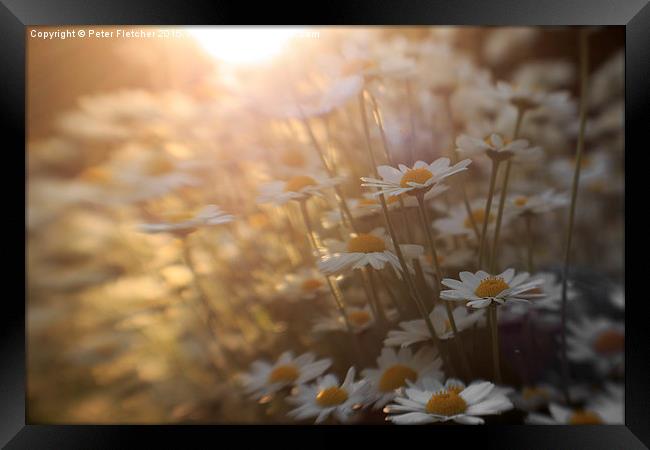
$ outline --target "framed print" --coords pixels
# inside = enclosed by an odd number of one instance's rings
[[[3,49],[1,95],[8,127],[6,153],[25,166],[24,297],[7,294],[3,334],[3,444],[10,448],[112,448],[126,446],[203,447],[197,439],[220,443],[225,433],[235,443],[284,432],[340,442],[356,431],[408,445],[407,433],[494,448],[646,449],[650,439],[650,397],[646,315],[631,289],[645,267],[630,222],[629,195],[646,191],[629,183],[644,164],[629,156],[647,124],[650,8],[644,0],[545,2],[359,2],[331,6],[316,13],[293,9],[277,20],[266,15],[278,5],[253,7],[223,2],[55,2],[4,0],[0,8]]]

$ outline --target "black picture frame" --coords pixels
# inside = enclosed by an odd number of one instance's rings
[[[300,9],[293,3],[284,7],[274,2],[176,1],[158,2],[154,1],[48,0],[0,0],[0,96],[2,116],[7,127],[5,154],[17,158],[7,163],[5,174],[19,176],[16,167],[25,162],[18,150],[25,145],[25,64],[26,25],[130,24],[257,24],[273,20],[284,24],[431,25],[621,25],[625,27],[626,45],[625,140],[627,149],[639,142],[639,151],[648,150],[644,140],[648,125],[650,97],[650,8],[647,0],[494,0],[482,2],[474,0],[414,0],[402,2],[378,1],[342,1],[305,4]],[[142,444],[164,448],[230,445],[235,438],[243,448],[253,435],[300,432],[292,441],[309,445],[318,441],[343,442],[342,433],[366,431],[387,445],[412,442],[413,438],[421,438],[429,445],[476,443],[480,448],[573,449],[635,449],[650,446],[650,341],[643,308],[648,296],[633,296],[634,279],[643,279],[643,266],[626,264],[626,297],[631,299],[626,306],[626,357],[625,426],[534,426],[436,427],[381,427],[164,426],[46,426],[26,423],[25,296],[28,275],[25,265],[23,295],[5,295],[0,334],[2,366],[0,370],[0,443],[8,448],[114,448]],[[631,204],[629,198],[635,171],[643,170],[640,160],[631,165],[626,151],[626,204]],[[629,207],[625,221],[626,263],[635,261],[627,243],[643,242],[633,237]],[[5,222],[9,227],[4,240],[19,247],[20,223],[17,217]],[[5,190],[17,209],[24,198],[14,194],[21,181],[4,176]],[[20,278],[20,266],[11,258],[5,283],[12,286]]]

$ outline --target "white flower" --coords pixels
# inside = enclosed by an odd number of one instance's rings
[[[405,321],[398,324],[403,330],[391,330],[384,341],[384,345],[406,347],[419,342],[429,341],[430,337],[429,331],[423,319],[416,319],[418,320]],[[433,309],[429,316],[435,331],[439,339],[445,340],[453,337],[453,331],[447,315],[446,308],[442,305],[436,305]],[[462,331],[474,325],[484,314],[484,310],[474,311],[469,314],[464,306],[458,306],[452,312],[458,330]]]
[[[430,347],[422,347],[414,354],[408,348],[402,348],[397,352],[391,348],[383,348],[380,355],[377,359],[377,368],[363,369],[362,376],[369,382],[375,398],[374,409],[381,408],[396,397],[398,389],[405,387],[407,381],[416,382],[424,378],[432,377],[438,379],[442,379],[444,375],[441,369],[442,361],[435,350]]]
[[[159,223],[148,223],[139,225],[139,229],[144,232],[149,233],[171,232],[184,233],[190,232],[202,227],[208,227],[228,223],[234,220],[234,216],[223,212],[217,205],[208,205],[196,212],[187,211],[165,214],[167,220]]]
[[[540,279],[529,281],[530,276],[526,271],[515,276],[515,269],[509,268],[500,274],[493,276],[484,271],[480,270],[474,274],[465,271],[459,273],[460,281],[447,278],[443,279],[442,284],[452,289],[440,292],[441,299],[453,301],[467,301],[467,307],[482,308],[489,306],[493,302],[502,305],[508,302],[520,302],[527,303],[532,298],[541,298],[543,294],[531,292],[544,282]]]
[[[481,381],[476,381],[461,390],[457,384],[445,385],[433,378],[426,378],[416,385],[409,382],[409,388],[404,389],[404,393],[395,399],[395,403],[388,406],[384,409],[390,414],[386,419],[398,424],[419,424],[452,421],[463,424],[483,424],[484,420],[479,416],[498,414],[513,408],[512,402],[493,383]]]
[[[593,365],[600,375],[608,375],[612,370],[621,369],[624,362],[625,333],[624,324],[601,317],[596,319],[584,318],[567,324],[568,335],[567,340],[567,349],[568,357],[573,361],[579,363],[589,363]]]
[[[316,417],[315,423],[321,423],[332,414],[339,421],[343,423],[348,422],[352,417],[354,411],[367,405],[369,399],[368,395],[369,387],[366,381],[354,381],[356,372],[354,367],[350,367],[342,384],[340,384],[337,375],[328,374],[318,380],[316,384],[301,386],[298,393],[295,397],[286,398],[288,402],[299,406],[288,413],[292,417],[301,420],[312,417]]]
[[[550,93],[538,90],[528,86],[515,86],[501,81],[497,83],[494,95],[501,100],[505,101],[522,110],[535,109],[542,106],[551,109],[557,109],[562,110],[566,105],[569,100],[569,94],[565,91]]]
[[[284,280],[276,286],[277,293],[282,300],[310,300],[315,298],[321,294],[329,291],[325,277],[318,271],[312,268],[301,268],[299,271],[286,275]]]
[[[383,228],[378,228],[368,233],[360,233],[348,239],[346,243],[334,240],[326,240],[325,244],[330,254],[323,257],[318,264],[319,269],[326,275],[339,274],[348,270],[358,269],[369,266],[377,270],[383,269],[388,262],[398,274],[403,270],[398,258],[393,251],[393,247],[385,233]],[[425,251],[421,245],[400,245],[407,261],[417,257]],[[410,266],[409,270],[414,271]]]
[[[552,188],[540,194],[528,196],[524,195],[512,195],[507,199],[506,206],[512,213],[517,215],[534,214],[542,214],[567,205],[570,202],[565,194],[555,193]]]
[[[496,133],[492,133],[483,139],[461,134],[456,140],[456,151],[464,156],[470,157],[479,155],[483,153],[493,159],[500,160],[507,159],[512,157],[514,161],[519,162],[540,158],[542,151],[540,147],[529,147],[529,141],[525,139],[519,139],[511,141]]]
[[[331,366],[332,361],[328,358],[316,360],[314,354],[310,352],[306,353],[294,358],[292,351],[287,351],[282,354],[274,364],[270,364],[265,361],[256,361],[251,364],[251,373],[243,375],[243,381],[245,386],[245,390],[255,398],[261,398],[275,393],[287,387],[297,386],[314,379],[319,376]]]
[[[428,191],[434,189],[443,189],[437,186],[442,180],[452,175],[465,170],[472,161],[468,159],[464,160],[450,167],[450,162],[449,158],[440,158],[430,164],[428,164],[423,161],[417,161],[411,169],[400,163],[399,169],[389,166],[384,165],[377,168],[378,172],[382,179],[380,180],[374,178],[362,177],[362,186],[379,188],[375,195],[383,194],[390,196],[396,196],[406,193],[413,195],[423,194]]]
[[[257,200],[260,203],[274,203],[279,205],[284,204],[291,200],[305,200],[312,196],[323,196],[322,192],[340,183],[341,178],[329,178],[318,176],[313,177],[304,175],[297,175],[285,181],[276,181],[265,184],[260,187],[260,195]]]
[[[605,385],[605,392],[586,404],[584,408],[576,409],[571,409],[552,402],[549,406],[550,417],[545,415],[533,413],[529,414],[525,421],[527,424],[542,425],[588,425],[611,424],[624,424],[624,389],[620,386],[612,384]]]

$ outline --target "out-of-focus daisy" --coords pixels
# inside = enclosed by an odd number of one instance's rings
[[[362,375],[369,383],[376,398],[374,405],[375,409],[382,407],[395,398],[397,390],[406,386],[407,381],[416,382],[421,379],[430,377],[438,379],[442,379],[444,375],[441,369],[442,361],[432,347],[421,347],[414,355],[408,348],[403,348],[396,352],[393,348],[383,348],[380,355],[377,359],[377,368],[363,370]]]
[[[363,198],[356,198],[348,199],[347,202],[348,206],[353,218],[361,218],[371,216],[382,212],[382,207],[379,199],[371,194],[364,194]],[[339,208],[329,211],[325,214],[324,225],[328,228],[341,224],[343,220],[341,212]],[[388,197],[386,200],[387,206],[390,210],[400,206],[399,197]]]
[[[534,278],[543,280],[543,283],[529,291],[529,293],[544,295],[542,297],[533,299],[526,305],[516,303],[511,305],[503,310],[503,314],[499,315],[499,321],[505,322],[515,319],[519,319],[530,310],[555,312],[560,311],[562,295],[562,282],[558,276],[552,273],[546,272],[535,273]],[[571,301],[576,298],[578,294],[577,290],[573,287],[570,281],[567,290],[567,301]]]
[[[519,139],[512,141],[504,138],[501,134],[493,133],[482,139],[470,136],[462,133],[456,140],[456,151],[462,155],[468,157],[477,156],[484,153],[489,157],[495,160],[505,160],[511,158],[515,161],[524,161],[539,157],[542,152],[541,147],[529,147],[529,141],[525,139]]]
[[[616,307],[620,309],[625,309],[625,292],[623,286],[616,286],[612,291],[609,296],[611,303]]]
[[[282,354],[274,364],[259,360],[252,363],[250,373],[243,376],[243,380],[246,391],[255,398],[261,399],[288,387],[297,386],[310,381],[321,375],[331,366],[332,362],[329,358],[317,360],[314,354],[310,352],[294,357],[290,350]]]
[[[550,384],[540,383],[533,386],[523,386],[520,391],[514,391],[510,396],[516,408],[526,411],[536,411],[546,406],[551,402],[556,402],[561,401],[562,397],[561,392]]]
[[[519,215],[542,214],[561,207],[566,206],[569,202],[565,194],[555,193],[552,188],[540,194],[527,196],[527,195],[510,195],[505,206],[514,214]]]
[[[578,363],[591,363],[601,375],[608,375],[613,369],[621,369],[624,362],[625,338],[624,324],[603,317],[595,318],[587,318],[583,317],[577,321],[569,322],[567,326],[568,333],[567,340],[567,351],[569,359]]]
[[[356,373],[355,368],[350,367],[342,384],[335,374],[328,374],[321,378],[313,385],[307,385],[301,386],[296,396],[288,398],[287,401],[299,406],[288,413],[292,417],[299,420],[316,417],[315,423],[321,423],[331,415],[342,423],[349,422],[355,411],[367,405],[369,400],[369,385],[365,380],[354,381]]]
[[[423,161],[418,161],[410,168],[402,164],[396,168],[384,165],[376,168],[382,180],[366,177],[362,177],[362,186],[378,188],[377,196],[383,193],[389,196],[397,196],[406,193],[410,195],[419,195],[433,189],[443,189],[436,185],[446,178],[461,171],[466,170],[471,161],[467,159],[450,166],[450,158],[440,158],[429,164]]]
[[[315,298],[319,295],[329,291],[326,279],[319,271],[312,268],[303,268],[294,273],[286,275],[284,280],[276,286],[277,294],[284,300],[310,300]]]
[[[360,333],[370,328],[375,322],[369,305],[361,308],[355,307],[350,307],[346,308],[347,319],[353,331],[357,333]],[[314,332],[347,331],[346,325],[344,320],[338,312],[328,316],[317,319],[312,328]],[[397,313],[394,309],[386,311],[387,319],[392,320],[396,319]]]
[[[445,254],[437,254],[437,263],[443,270],[446,268],[460,268],[465,267],[475,259],[475,252],[469,249],[461,249],[453,250]],[[420,262],[424,275],[426,283],[433,288],[436,286],[436,272],[433,265],[433,257],[429,254],[425,254],[420,257]]]
[[[526,271],[515,275],[515,269],[510,268],[498,275],[491,275],[481,270],[473,274],[465,271],[459,273],[460,281],[448,278],[442,279],[442,284],[452,289],[442,291],[440,295],[442,299],[452,301],[466,301],[468,307],[477,308],[484,308],[495,302],[500,305],[510,302],[517,302],[528,303],[530,299],[543,297],[543,295],[532,291],[543,283],[542,279],[529,280],[530,276]]]
[[[483,381],[475,381],[463,389],[459,389],[457,385],[446,386],[434,378],[425,378],[419,384],[408,383],[409,387],[403,390],[403,394],[395,398],[395,403],[387,406],[385,409],[390,415],[386,418],[396,424],[419,424],[452,421],[463,424],[483,424],[484,420],[480,416],[499,414],[513,408],[512,402],[492,383]]]
[[[208,205],[197,211],[186,211],[164,214],[166,220],[162,222],[141,224],[139,226],[140,230],[147,233],[156,233],[165,232],[178,233],[182,234],[191,232],[201,227],[208,227],[228,223],[234,220],[234,216],[226,213],[215,205]]]
[[[447,217],[434,220],[433,225],[441,235],[450,236],[462,236],[475,237],[474,224],[480,230],[485,218],[485,207],[486,201],[483,199],[478,199],[471,202],[470,206],[471,210],[471,218],[463,204],[453,206],[449,211]],[[496,223],[496,211],[491,211],[488,220],[488,233],[491,233]],[[505,224],[511,217],[504,212],[503,220],[502,224]]]
[[[527,424],[544,425],[588,425],[611,424],[624,424],[624,391],[622,387],[610,383],[606,388],[605,392],[588,402],[583,408],[577,409],[571,409],[556,403],[551,403],[549,406],[550,417],[545,415],[533,413],[529,414],[525,421]]]
[[[322,196],[324,191],[340,183],[341,178],[330,178],[319,176],[298,175],[284,181],[276,181],[264,184],[260,188],[260,194],[258,198],[258,203],[267,203],[284,204],[291,200],[305,200],[312,196]]]
[[[551,109],[563,109],[570,98],[568,92],[562,91],[550,93],[528,86],[512,85],[505,82],[501,81],[497,83],[494,93],[496,97],[511,104],[522,111],[535,109],[539,107],[545,107]]]
[[[330,254],[323,257],[318,264],[319,269],[327,275],[339,274],[348,270],[360,269],[369,266],[377,270],[383,269],[388,262],[398,274],[403,269],[383,228],[377,228],[368,233],[360,233],[351,237],[345,242],[334,240],[327,240],[325,244]],[[424,251],[422,246],[416,245],[404,244],[400,246],[408,261],[420,256]]]
[[[419,342],[423,342],[429,340],[430,336],[428,329],[423,319],[405,321],[399,324],[401,330],[391,330],[384,341],[384,345],[406,347]],[[446,308],[442,305],[436,305],[433,309],[429,316],[435,331],[439,339],[445,340],[453,337],[453,331],[447,315]],[[472,326],[485,315],[483,310],[475,311],[468,313],[464,306],[459,306],[454,309],[452,313],[458,330],[462,331]]]

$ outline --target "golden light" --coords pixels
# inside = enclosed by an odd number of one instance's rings
[[[290,40],[298,34],[304,32],[304,29],[296,27],[188,27],[187,32],[196,39],[203,49],[215,58],[223,62],[233,64],[250,64],[262,62],[268,60],[282,51]]]

